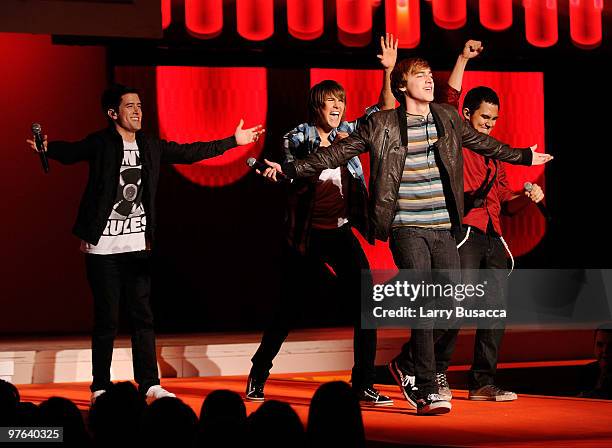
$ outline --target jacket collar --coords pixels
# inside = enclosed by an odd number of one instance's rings
[[[432,114],[436,127],[438,138],[443,137],[445,134],[444,126],[442,125],[442,121],[440,117],[440,110],[441,110],[438,104],[432,102],[431,104],[430,102],[430,110]]]

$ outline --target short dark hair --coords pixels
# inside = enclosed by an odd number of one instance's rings
[[[338,82],[331,80],[323,80],[310,89],[308,103],[308,119],[311,124],[316,122],[316,120],[319,114],[319,110],[323,107],[328,96],[332,95],[342,101],[346,104],[346,94],[345,90]]]
[[[403,91],[399,90],[401,87],[405,87],[406,83],[406,76],[410,74],[414,74],[421,70],[431,70],[429,63],[424,59],[417,57],[411,57],[403,60],[396,64],[391,74],[391,88],[395,97],[401,104],[405,106],[405,96]]]
[[[492,89],[488,87],[484,86],[479,86],[469,90],[465,97],[463,104],[463,108],[467,108],[472,115],[480,106],[484,102],[500,107],[500,101],[498,96],[496,92]]]
[[[109,109],[116,111],[118,111],[123,96],[131,93],[139,95],[139,91],[134,88],[125,86],[121,84],[111,84],[103,93],[101,99],[101,104],[102,110],[105,115]]]

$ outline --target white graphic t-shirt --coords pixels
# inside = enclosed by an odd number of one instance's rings
[[[139,150],[136,142],[129,142],[123,141],[124,149],[124,154],[120,172],[116,200],[98,245],[94,245],[81,241],[81,250],[86,253],[103,255],[138,251],[146,249],[145,231],[146,227],[146,217],[142,202],[142,191],[141,166]]]

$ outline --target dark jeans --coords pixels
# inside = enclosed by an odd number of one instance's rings
[[[123,294],[131,326],[131,336],[134,376],[141,392],[146,392],[150,386],[159,384],[157,365],[153,319],[150,303],[150,265],[149,254],[145,251],[106,255],[98,255],[86,254],[85,259],[88,280],[93,294],[94,316],[94,326],[92,338],[92,358],[93,376],[92,391],[106,389],[111,384],[110,373],[114,341],[118,330],[120,301]]]
[[[423,278],[425,282],[437,281],[441,279],[432,278],[431,270],[452,270],[453,277],[448,280],[455,283],[459,281],[459,275],[460,263],[455,240],[450,230],[425,229],[414,227],[399,227],[393,229],[390,246],[396,264],[399,269],[417,270],[425,275],[429,274],[429,278]],[[418,327],[412,329],[410,340],[403,345],[401,352],[395,359],[401,369],[410,375],[414,375],[417,387],[421,396],[438,392],[435,383],[435,369],[434,342],[448,331],[440,327],[434,330],[435,319],[420,318]]]
[[[260,346],[252,359],[251,375],[261,381],[265,381],[269,375],[273,360],[277,355],[293,324],[300,307],[293,298],[294,292],[313,280],[304,276],[304,272],[308,272],[307,263],[329,264],[335,272],[348,310],[351,314],[354,325],[354,366],[352,370],[352,386],[357,389],[371,386],[375,378],[376,330],[362,330],[360,315],[362,270],[366,270],[366,282],[372,283],[368,262],[359,242],[347,224],[340,228],[329,230],[312,230],[308,254],[303,256],[287,246],[283,266],[280,304],[271,323],[264,332]]]
[[[468,284],[476,284],[479,280],[478,269],[499,269],[500,271],[497,281],[502,282],[506,274],[507,266],[506,251],[499,237],[485,234],[476,229],[472,228],[469,238],[459,249],[459,253],[461,262],[463,283]],[[469,373],[469,389],[476,389],[494,383],[494,376],[496,372],[499,348],[504,334],[505,323],[502,319],[487,322],[487,328],[477,328],[475,340],[473,364]],[[449,330],[435,344],[436,372],[446,372],[448,367],[456,344],[459,328]],[[500,282],[498,293],[504,295],[502,287]],[[491,283],[491,277],[487,275],[487,280]],[[460,241],[466,236],[464,231]]]

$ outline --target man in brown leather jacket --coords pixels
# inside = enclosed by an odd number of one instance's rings
[[[461,119],[456,109],[449,105],[432,103],[434,96],[434,82],[429,64],[424,59],[410,58],[397,64],[392,74],[391,83],[393,93],[401,105],[397,109],[375,113],[359,130],[342,140],[336,141],[326,150],[311,155],[304,159],[282,165],[267,161],[270,167],[264,174],[274,179],[277,170],[292,178],[313,176],[324,169],[333,168],[345,164],[353,157],[365,152],[370,153],[369,212],[369,241],[390,239],[390,246],[396,265],[401,269],[410,269],[425,273],[434,270],[447,270],[458,273],[461,266],[452,230],[460,229],[463,213],[463,169],[462,146],[482,155],[514,164],[539,165],[553,158],[549,155],[535,152],[536,147],[515,149],[475,130]],[[438,397],[435,379],[434,338],[433,321],[423,320],[417,328],[413,328],[410,344],[405,344],[400,354],[390,363],[389,368],[407,400],[421,414],[442,414],[450,411],[451,403]],[[444,334],[438,331],[436,337]]]

